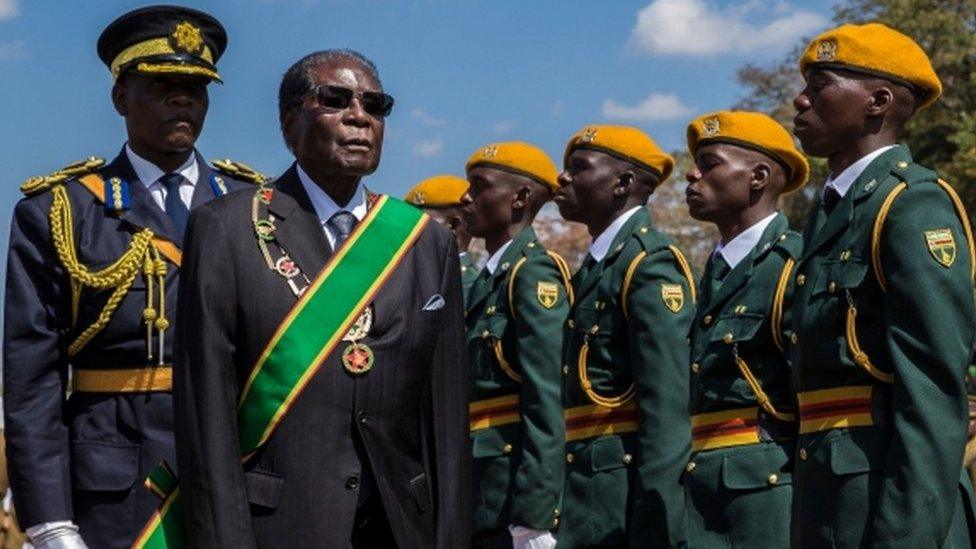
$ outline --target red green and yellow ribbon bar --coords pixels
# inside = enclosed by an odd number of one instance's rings
[[[850,386],[835,388],[801,392],[797,394],[799,405],[800,424],[798,433],[805,434],[833,429],[875,425],[871,414],[872,386]]]
[[[631,401],[618,407],[607,407],[599,405],[587,405],[564,409],[565,427],[566,431],[565,438],[567,442],[596,437],[634,432],[638,431],[638,423],[636,402]]]
[[[343,336],[391,275],[424,228],[430,217],[410,205],[384,195],[380,197],[292,308],[262,352],[242,392],[238,407],[238,428],[239,446],[243,461],[267,441],[304,388],[339,344]],[[177,486],[134,544],[138,548],[176,548],[185,546]]]
[[[470,428],[471,432],[520,422],[519,405],[519,395],[509,395],[472,402],[469,406]]]
[[[759,409],[755,407],[741,408],[693,415],[691,419],[692,433],[692,452],[742,445],[755,444],[760,441],[758,431],[758,417]]]

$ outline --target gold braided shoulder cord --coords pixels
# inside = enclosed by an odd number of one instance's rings
[[[738,344],[733,344],[733,354],[734,360],[742,376],[746,381],[756,398],[757,402],[765,411],[778,420],[786,422],[790,422],[795,420],[795,414],[777,411],[771,400],[762,387],[758,379],[753,373],[747,363],[741,357],[738,350]]]
[[[775,289],[771,313],[771,330],[774,343],[781,352],[785,352],[785,345],[782,336],[781,328],[784,306],[785,296],[795,263],[794,259],[789,257],[786,261],[782,270]]]
[[[148,327],[152,322],[160,332],[160,360],[162,360],[162,336],[168,325],[164,315],[164,281],[166,267],[157,254],[153,261],[150,250],[153,231],[144,229],[133,235],[129,249],[112,264],[100,271],[92,272],[78,260],[75,244],[71,207],[66,188],[62,185],[56,185],[51,190],[53,200],[49,216],[52,239],[58,258],[69,274],[72,293],[71,299],[73,324],[77,319],[81,290],[86,287],[98,290],[114,289],[94,323],[81,332],[69,346],[68,354],[73,357],[96,335],[105,327],[131,287],[136,275],[142,270],[147,279],[147,306],[143,315]],[[152,307],[152,292],[149,282],[151,278],[147,272],[151,262],[160,285],[160,310],[158,315]]]

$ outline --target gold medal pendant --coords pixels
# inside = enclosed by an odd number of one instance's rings
[[[368,345],[358,342],[354,342],[346,347],[342,355],[342,361],[344,366],[347,371],[354,375],[362,375],[368,372],[373,367],[374,359],[374,355],[372,350]]]

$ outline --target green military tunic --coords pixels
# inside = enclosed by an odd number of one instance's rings
[[[510,524],[538,530],[552,530],[556,521],[562,484],[564,431],[560,397],[562,329],[569,307],[568,270],[562,258],[545,250],[537,241],[534,231],[529,228],[518,234],[504,252],[493,275],[484,270],[472,288],[466,322],[471,385],[471,431],[474,479],[474,534],[501,532]]]
[[[581,268],[572,281],[576,299],[566,326],[563,373],[567,447],[563,507],[557,539],[560,547],[581,547],[595,545],[653,547],[670,546],[685,541],[685,499],[680,479],[690,452],[690,429],[688,411],[688,335],[694,312],[694,279],[683,256],[668,238],[651,228],[648,209],[642,207],[621,227],[603,260]]]
[[[463,252],[459,256],[462,287],[462,294],[465,301],[465,306],[467,309],[468,294],[472,285],[478,277],[478,272],[469,253]]]
[[[688,498],[688,542],[690,547],[788,547],[792,496],[791,477],[796,432],[795,403],[789,365],[784,353],[789,324],[784,318],[790,297],[793,266],[803,245],[799,234],[789,230],[788,220],[779,212],[764,230],[756,246],[731,270],[713,254],[701,281],[698,308],[692,331],[691,376],[692,452],[684,477]],[[718,271],[724,268],[727,273],[720,280]]]
[[[822,206],[813,217],[804,236],[804,254],[796,269],[796,291],[793,307],[793,363],[800,410],[800,434],[794,478],[793,543],[803,547],[971,547],[973,515],[970,486],[961,469],[967,422],[964,376],[974,336],[973,262],[969,226],[952,192],[940,184],[935,173],[914,163],[907,147],[902,144],[873,159],[830,213]]]

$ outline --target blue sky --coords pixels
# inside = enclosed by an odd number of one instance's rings
[[[780,59],[804,36],[811,36],[829,26],[831,1],[659,0],[597,2],[480,0],[434,1],[374,0],[218,0],[184,2],[215,15],[229,31],[229,48],[218,65],[227,84],[211,87],[211,107],[199,148],[207,158],[232,157],[270,174],[281,172],[292,161],[277,132],[276,93],[281,73],[300,56],[318,49],[350,46],[376,61],[387,91],[396,97],[379,170],[366,181],[372,189],[401,196],[416,181],[442,171],[460,174],[470,152],[490,141],[522,139],[543,147],[558,164],[565,141],[582,125],[597,122],[627,123],[646,129],[666,149],[682,148],[685,123],[699,113],[731,106],[743,93],[734,80],[735,72],[745,61],[768,62]],[[124,141],[124,127],[109,100],[111,76],[95,55],[95,42],[103,27],[117,16],[147,2],[56,0],[0,0],[0,102],[4,129],[0,137],[7,192],[0,195],[0,237],[6,243],[11,210],[19,195],[16,187],[28,176],[47,173],[85,156],[114,157]]]

